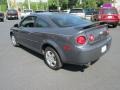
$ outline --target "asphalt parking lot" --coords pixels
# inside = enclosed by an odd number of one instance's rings
[[[52,70],[47,67],[44,63],[43,58],[42,56],[23,47],[17,48],[13,47],[11,44],[9,35],[10,27],[12,27],[18,21],[14,20],[8,20],[10,21],[5,20],[5,22],[0,22],[0,90],[120,90],[120,40],[119,42],[120,36],[120,25],[116,28],[110,28],[110,33],[113,39],[112,41],[112,45],[110,51],[105,55],[97,62],[93,65],[83,71],[80,66],[68,65],[66,65],[61,69],[57,71]]]

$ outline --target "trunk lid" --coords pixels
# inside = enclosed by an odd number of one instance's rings
[[[108,28],[107,25],[101,25],[101,22],[98,23],[93,23],[93,24],[85,25],[85,26],[79,27],[79,29],[80,31],[78,32],[83,33],[86,36],[87,42],[88,44],[94,44],[101,41],[107,39],[108,34],[109,35],[109,31],[108,31]],[[91,41],[89,39],[91,35],[94,37],[94,41]],[[82,29],[83,31],[81,32]],[[77,29],[78,29],[78,26]],[[84,29],[84,30],[83,29]]]

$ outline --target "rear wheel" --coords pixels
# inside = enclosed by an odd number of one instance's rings
[[[4,22],[4,19],[0,20],[3,22]]]
[[[17,16],[16,20],[20,19],[18,18]]]
[[[113,24],[113,28],[117,27],[117,24]]]
[[[61,68],[62,67],[62,63],[58,54],[53,48],[49,47],[48,46],[45,50],[45,55],[44,53],[45,60],[45,64],[46,62],[47,66],[54,70],[57,70]]]
[[[14,47],[18,46],[19,46],[19,45],[16,40],[15,36],[13,34],[11,35],[11,39],[13,46],[16,46]]]

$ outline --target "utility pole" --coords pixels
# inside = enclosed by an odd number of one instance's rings
[[[47,0],[47,10],[49,10],[49,1]]]
[[[11,1],[7,0],[7,6],[9,10],[10,8],[10,2]]]
[[[37,0],[36,1],[36,10],[38,10],[38,4]]]
[[[82,0],[80,0],[79,3],[82,4]]]
[[[112,0],[113,4],[114,8],[115,6],[115,4],[116,0]]]
[[[28,0],[28,8],[31,9],[30,4],[30,0]]]

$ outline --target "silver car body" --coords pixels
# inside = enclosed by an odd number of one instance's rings
[[[66,17],[71,16],[70,14],[52,13],[44,13],[40,14],[32,14],[29,16],[33,16],[37,18],[36,21],[36,23],[38,19],[42,19],[50,25],[51,26],[42,28],[36,27],[22,27],[20,24],[26,19],[24,19],[20,22],[19,27],[12,27],[10,33],[11,35],[13,32],[17,40],[17,42],[24,46],[33,50],[41,54],[44,54],[44,50],[46,46],[50,46],[54,48],[58,53],[63,63],[67,63],[81,65],[88,64],[88,63],[96,60],[106,53],[109,49],[111,44],[111,40],[112,40],[111,36],[107,33],[108,29],[106,25],[99,25],[95,23],[88,23],[81,25],[69,27],[60,27],[53,22],[50,18],[52,16],[68,16]],[[83,45],[81,45],[76,42],[76,37],[83,35],[86,37],[86,43]],[[95,40],[92,42],[89,41],[89,40],[88,36],[92,34],[94,34]]]

